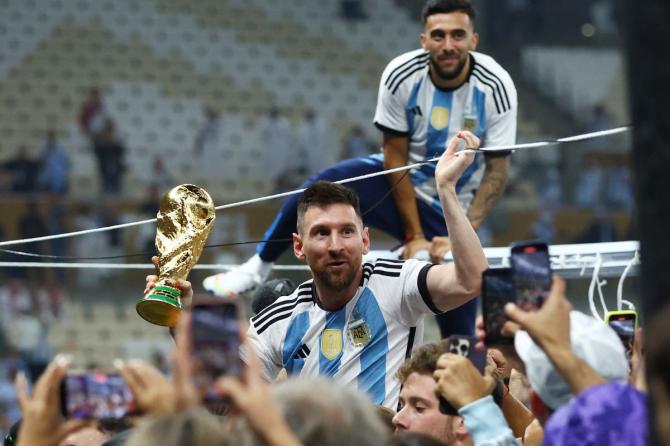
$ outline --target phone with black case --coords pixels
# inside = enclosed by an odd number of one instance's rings
[[[451,335],[446,340],[446,349],[445,353],[451,353],[466,357],[470,360],[478,371],[483,375],[486,362],[486,351],[476,349],[475,346],[479,340],[476,337],[463,335]],[[438,394],[440,412],[447,415],[458,415],[457,410],[451,406],[445,398]]]
[[[520,242],[512,245],[510,258],[513,282],[515,287],[516,303],[523,311],[538,311],[549,296],[552,279],[552,273],[547,244],[540,242]]]
[[[486,336],[484,341],[486,345],[505,345],[512,344],[514,339],[513,336],[502,336],[501,331],[504,323],[508,320],[504,312],[504,307],[507,303],[516,301],[515,294],[516,293],[511,270],[510,268],[497,268],[484,271],[482,278],[482,312],[484,321]]]

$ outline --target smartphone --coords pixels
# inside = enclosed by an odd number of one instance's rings
[[[191,308],[191,351],[193,362],[193,373],[196,385],[207,402],[220,400],[213,388],[213,384],[217,378],[223,375],[239,376],[243,369],[243,363],[240,356],[241,337],[240,328],[240,313],[239,306],[234,300],[205,300]]]
[[[637,313],[633,310],[625,310],[621,311],[611,311],[606,314],[605,320],[608,324],[617,334],[624,346],[627,358],[630,364],[634,350],[635,334],[637,327]]]
[[[525,311],[537,311],[548,298],[552,280],[552,274],[547,244],[539,242],[523,242],[512,245],[510,258],[513,282],[515,288],[516,304]]]
[[[479,340],[475,336],[459,335],[451,335],[446,340],[446,352],[463,356],[468,358],[479,372],[483,375],[486,364],[486,350],[477,350],[475,346]],[[438,395],[439,403],[439,409],[441,413],[449,415],[458,415],[457,410],[451,406],[443,396]]]
[[[483,282],[482,287],[482,311],[486,333],[485,344],[490,345],[513,344],[514,337],[504,336],[500,333],[504,324],[507,320],[504,311],[504,306],[509,302],[516,302],[514,283],[512,277],[512,273],[510,268],[498,268],[485,270],[482,277]]]
[[[119,374],[96,373],[68,374],[61,383],[61,403],[63,416],[67,418],[104,420],[102,419],[122,419],[137,412],[132,392],[123,379]]]

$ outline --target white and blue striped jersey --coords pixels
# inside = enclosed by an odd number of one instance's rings
[[[407,136],[409,140],[409,162],[415,163],[441,155],[450,139],[460,130],[470,130],[482,140],[482,146],[502,146],[515,144],[516,138],[517,99],[515,86],[509,74],[491,57],[477,52],[470,52],[470,72],[466,82],[456,89],[446,90],[435,86],[431,79],[429,71],[429,53],[420,49],[402,54],[391,61],[384,70],[380,83],[374,123],[383,132]],[[417,197],[441,213],[441,205],[436,191],[434,178],[435,164],[431,163],[410,171]],[[462,207],[467,210],[480,183],[484,170],[484,158],[478,153],[474,162],[464,173],[457,184],[457,191]]]
[[[426,277],[431,264],[413,259],[407,261],[380,259],[372,263],[364,263],[362,282],[355,295],[344,307],[336,311],[326,311],[319,306],[313,280],[305,281],[291,295],[282,297],[250,320],[248,335],[260,358],[264,376],[271,381],[281,369],[285,368],[289,375],[305,376],[326,375],[345,385],[350,385],[368,394],[373,402],[396,410],[401,386],[395,375],[401,364],[411,353],[413,346],[423,343],[423,317],[427,314],[435,314],[439,312],[432,302],[427,290]]]

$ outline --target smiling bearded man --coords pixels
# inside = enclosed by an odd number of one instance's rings
[[[415,344],[422,343],[424,316],[451,310],[470,300],[481,288],[481,273],[487,266],[481,245],[459,202],[455,189],[457,181],[473,160],[473,154],[456,154],[456,149],[464,142],[465,148],[479,147],[479,139],[469,132],[461,132],[451,142],[436,167],[435,176],[442,204],[444,222],[450,229],[455,262],[448,265],[437,265],[412,259],[408,261],[385,259],[363,264],[362,258],[370,249],[369,230],[363,224],[357,195],[350,188],[324,181],[316,182],[305,190],[297,206],[297,233],[293,233],[293,248],[295,256],[309,265],[313,278],[302,284],[290,295],[278,298],[273,304],[251,319],[248,336],[259,356],[265,377],[271,381],[283,367],[290,375],[310,376],[321,375],[329,376],[341,383],[351,385],[366,393],[374,403],[395,409],[401,386],[394,374]]]

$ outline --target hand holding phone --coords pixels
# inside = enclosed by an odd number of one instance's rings
[[[517,306],[525,311],[538,311],[549,296],[552,280],[552,274],[547,244],[539,242],[521,242],[512,245],[510,258],[512,275],[515,288],[516,302]]]
[[[499,268],[485,270],[482,277],[482,311],[484,322],[484,327],[486,334],[484,341],[485,345],[506,345],[513,344],[514,337],[509,336],[503,336],[501,333],[504,323],[508,320],[504,312],[504,306],[510,302],[516,302],[514,283],[512,277],[511,269],[507,268]]]
[[[631,361],[635,347],[635,335],[637,328],[637,312],[633,310],[623,310],[621,311],[611,311],[607,313],[605,320],[608,324],[617,334],[624,346],[626,356],[629,362]]]
[[[447,347],[445,353],[451,353],[466,357],[470,360],[478,371],[483,375],[486,363],[486,351],[474,349],[479,339],[473,336],[459,335],[452,335],[446,339]],[[439,409],[441,413],[449,415],[458,415],[457,411],[443,396],[438,394],[439,404]]]
[[[61,398],[62,412],[65,418],[106,420],[121,419],[136,413],[135,402],[131,390],[119,374],[96,373],[68,374],[61,384]]]
[[[191,308],[191,352],[193,364],[193,374],[196,386],[204,397],[206,402],[218,401],[220,400],[213,386],[214,382],[223,375],[240,376],[243,368],[243,363],[240,357],[241,334],[240,329],[240,312],[238,304],[234,301],[219,299],[200,303]]]

